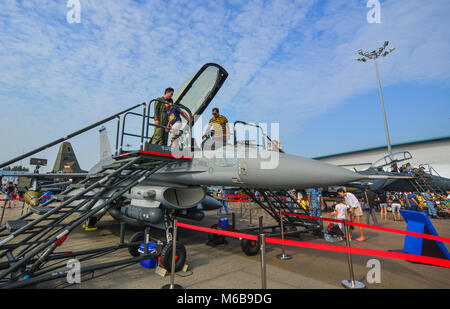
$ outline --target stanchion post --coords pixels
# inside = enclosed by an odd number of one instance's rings
[[[122,222],[120,224],[120,244],[124,244],[125,232],[125,224],[126,223]]]
[[[147,255],[148,253],[150,238],[150,228],[148,227],[146,228],[145,229],[144,234],[145,238],[144,236],[145,241],[144,246],[144,255]]]
[[[265,253],[265,237],[264,233],[259,235],[260,239],[260,246],[261,266],[261,279],[262,289],[267,289],[266,272]]]
[[[23,214],[25,206],[25,199],[23,199],[22,207],[21,212],[21,216],[23,216]]]
[[[247,226],[251,227],[253,226],[252,221],[252,208],[250,204],[250,202],[248,206],[249,212],[249,225]]]
[[[171,272],[170,284],[166,285],[163,286],[162,289],[183,289],[182,285],[175,284],[175,268],[176,250],[177,230],[177,220],[175,219],[173,223],[173,227],[172,244],[173,245],[172,250]]]
[[[243,202],[241,198],[240,203],[240,216],[242,220],[243,217]]]
[[[3,222],[4,214],[6,207],[7,200],[5,198],[5,200],[4,204],[2,208],[2,212],[0,220],[0,226]]]
[[[352,257],[350,252],[347,252],[349,270],[350,278],[350,280],[342,280],[342,282],[341,282],[343,286],[349,289],[360,289],[365,288],[365,285],[361,282],[355,280],[354,278],[354,274],[352,261]],[[344,227],[346,240],[346,244],[347,248],[350,248],[349,230],[349,226],[346,223],[346,221],[344,221]]]
[[[286,245],[282,244],[282,253],[277,255],[277,258],[281,260],[288,260],[292,259],[292,256],[285,254],[285,246]],[[284,229],[283,214],[281,209],[279,209],[280,224],[281,234],[283,242],[284,242]]]

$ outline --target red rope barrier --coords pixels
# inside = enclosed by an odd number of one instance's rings
[[[318,220],[329,221],[333,222],[342,223],[349,225],[360,227],[388,232],[423,238],[439,241],[446,242],[450,242],[450,238],[432,235],[421,233],[407,231],[389,228],[357,223],[343,220],[332,219],[328,218],[316,217],[292,213],[288,213],[284,212],[283,214],[285,215],[298,217],[311,219]]]
[[[450,260],[410,254],[385,251],[379,250],[358,248],[333,245],[312,243],[306,242],[288,240],[284,240],[273,238],[266,238],[266,241],[269,243],[292,246],[300,247],[323,250],[347,253],[348,252],[355,254],[372,256],[389,258],[421,263],[450,268]]]
[[[235,195],[231,194],[233,195],[226,195],[226,197],[233,198],[241,199],[245,198],[246,199],[250,199],[250,196],[246,195],[241,195],[233,194]],[[261,196],[254,196],[258,199],[262,199],[265,197]],[[288,199],[288,197],[282,197],[278,196],[278,198],[283,199]],[[274,199],[275,198],[271,196],[267,197],[270,199]]]
[[[9,201],[7,200],[11,201],[18,200],[23,200],[23,198],[14,198],[12,199],[0,199],[0,201]]]
[[[210,233],[217,234],[238,238],[243,238],[257,241],[259,236],[240,233],[221,230],[209,228],[200,227],[183,223],[177,222],[176,225],[180,227]]]
[[[22,200],[25,198],[15,198],[13,199],[0,199],[0,201],[4,201],[11,200],[9,201],[14,200]],[[53,196],[41,196],[47,198],[49,197],[50,198]]]
[[[265,239],[267,243],[291,246],[314,249],[345,253],[349,252],[355,254],[389,258],[409,261],[450,268],[450,260],[416,255],[410,254],[385,251],[380,250],[359,248],[315,243],[280,239],[267,237]],[[223,235],[238,238],[243,238],[257,241],[258,239],[257,235],[252,235],[201,227],[178,222],[175,224],[179,227],[210,233]]]

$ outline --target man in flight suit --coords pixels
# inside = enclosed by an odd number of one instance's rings
[[[167,126],[168,122],[167,108],[169,107],[169,100],[171,100],[174,93],[174,88],[166,88],[164,97],[157,98],[154,107],[154,116],[155,124],[162,126]],[[153,136],[151,142],[153,144],[164,146],[167,146],[168,140],[168,132],[163,128],[155,127]]]

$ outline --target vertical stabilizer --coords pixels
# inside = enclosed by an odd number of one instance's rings
[[[112,155],[111,149],[106,129],[103,125],[99,130],[100,138],[100,160],[107,159],[105,158],[110,158]]]
[[[56,160],[53,168],[52,173],[60,173],[58,172],[67,173],[84,173],[88,172],[81,169],[78,162],[71,144],[68,142],[63,142],[60,146]]]

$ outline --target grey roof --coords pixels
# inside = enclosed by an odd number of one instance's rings
[[[385,146],[380,146],[358,150],[351,151],[322,156],[312,158],[315,159],[323,159],[332,157],[358,153],[370,151],[383,149],[387,148],[387,145],[383,145]],[[450,140],[450,136],[443,136],[445,137],[440,137],[429,139],[414,141],[392,145],[392,147],[399,147],[416,144],[420,144],[439,141]]]

